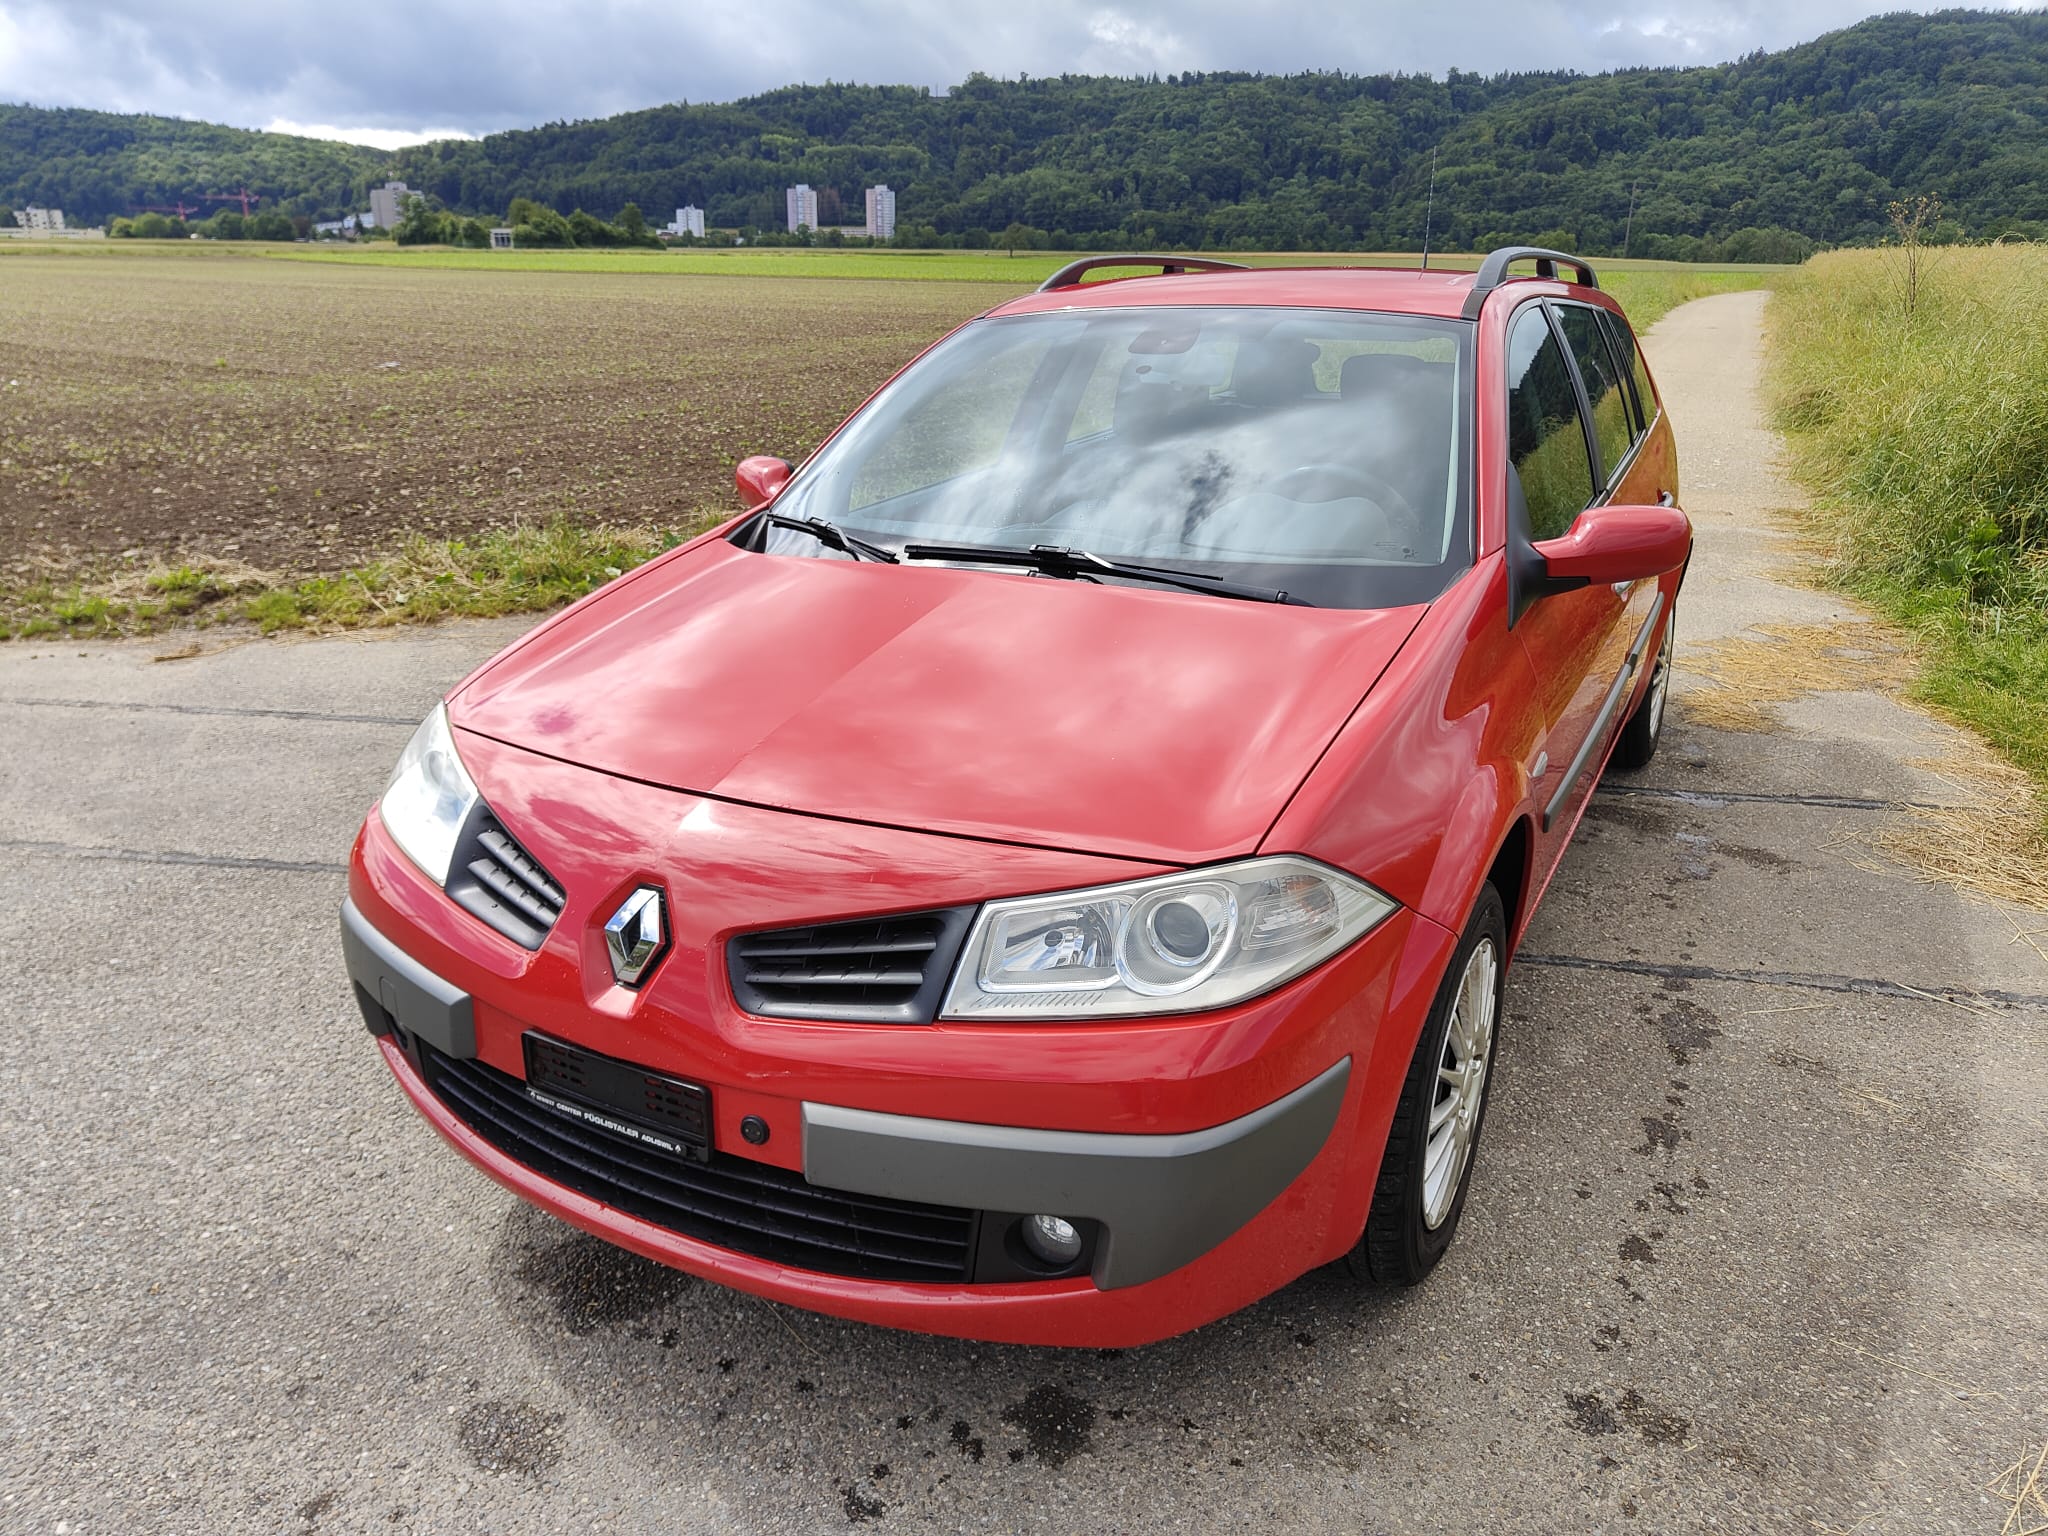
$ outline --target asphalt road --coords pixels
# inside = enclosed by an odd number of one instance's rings
[[[1388,1296],[1327,1271],[1198,1334],[1138,1352],[1069,1353],[929,1340],[821,1319],[700,1284],[573,1233],[476,1176],[403,1106],[348,1002],[334,926],[347,841],[419,713],[519,626],[479,625],[369,639],[253,644],[157,665],[170,643],[0,647],[0,1183],[7,1197],[0,1263],[0,1528],[8,1532],[892,1530],[1450,1532],[1675,1531],[1997,1532],[2005,1511],[1982,1486],[2048,1429],[2048,962],[2013,934],[2048,921],[1967,901],[1853,852],[1885,807],[1943,792],[1917,767],[1941,728],[1875,695],[1824,694],[1793,704],[1774,735],[1717,734],[1689,721],[1683,692],[1653,769],[1601,795],[1513,971],[1495,1100],[1460,1243],[1426,1287]],[[1754,404],[1760,295],[1729,295],[1682,308],[1648,342],[1675,419],[1701,548],[1682,609],[1684,638],[1840,615],[1836,599],[1780,581],[1786,554],[1761,514],[1786,502]]]

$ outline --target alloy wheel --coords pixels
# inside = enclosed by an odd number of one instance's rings
[[[1427,1127],[1422,1192],[1422,1213],[1425,1226],[1434,1231],[1450,1213],[1475,1145],[1494,1035],[1498,1002],[1499,959],[1492,938],[1485,938],[1470,953],[1446,1030]]]
[[[1655,664],[1648,700],[1649,715],[1648,728],[1653,740],[1661,730],[1661,723],[1670,683],[1673,640],[1672,625],[1668,624]]]

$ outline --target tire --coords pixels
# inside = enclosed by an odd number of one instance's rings
[[[1612,766],[1623,771],[1633,771],[1646,767],[1656,752],[1665,716],[1675,641],[1675,609],[1666,623],[1648,689],[1619,736],[1611,758]]]
[[[1415,1286],[1431,1272],[1450,1244],[1460,1220],[1490,1092],[1505,976],[1505,919],[1502,899],[1491,882],[1483,885],[1423,1029],[1394,1115],[1365,1230],[1355,1257],[1373,1280],[1385,1285]],[[1482,1002],[1490,1009],[1477,1052],[1462,1057],[1480,1063],[1467,1086],[1453,1086],[1438,1075],[1449,1045],[1470,1047],[1472,1038],[1466,1007]],[[1464,1118],[1470,1129],[1452,1167],[1431,1159],[1430,1121],[1447,1099],[1455,1104],[1445,1123],[1454,1144],[1461,1132],[1456,1122]],[[1454,1016],[1460,1020],[1461,1041],[1451,1040]]]

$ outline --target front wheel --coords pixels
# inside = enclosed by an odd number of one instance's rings
[[[1425,1278],[1446,1251],[1460,1219],[1485,1112],[1504,987],[1505,908],[1493,884],[1484,884],[1420,1037],[1394,1116],[1359,1254],[1370,1277],[1384,1284],[1413,1285]]]
[[[1624,771],[1640,769],[1649,763],[1658,747],[1670,683],[1674,644],[1675,610],[1666,623],[1650,681],[1644,697],[1620,733],[1612,757],[1613,766]]]

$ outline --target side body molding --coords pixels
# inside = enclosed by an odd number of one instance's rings
[[[1281,1099],[1221,1125],[1175,1135],[1068,1132],[912,1117],[806,1102],[803,1106],[803,1161],[806,1180],[820,1187],[963,1207],[1092,1218],[1104,1226],[1092,1276],[1102,1290],[1141,1284],[1200,1257],[1242,1227],[1297,1178],[1327,1142],[1341,1107],[1352,1061],[1348,1056]]]
[[[1624,666],[1604,697],[1592,726],[1571,763],[1559,781],[1544,809],[1540,830],[1549,831],[1572,793],[1594,760],[1595,754],[1608,746],[1615,716],[1624,700],[1630,696],[1653,631],[1666,606],[1666,595],[1660,590],[1628,651]]]

